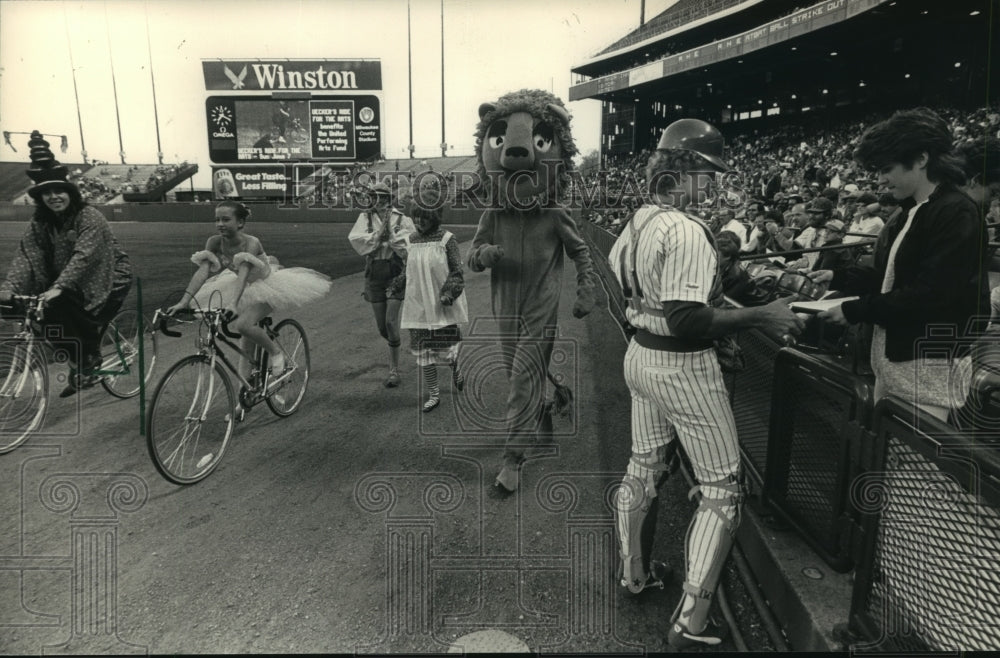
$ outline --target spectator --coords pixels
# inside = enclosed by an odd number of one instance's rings
[[[747,231],[745,226],[735,218],[735,214],[731,208],[723,208],[718,212],[719,220],[719,227],[716,235],[721,235],[722,232],[727,231],[731,232],[737,241],[737,247],[741,248],[747,238]]]
[[[828,221],[832,218],[833,204],[827,197],[817,197],[806,209],[810,223],[799,235],[795,240],[795,244],[802,249],[811,249],[821,246],[824,241],[823,231]],[[804,254],[802,258],[788,266],[797,269],[812,270],[820,256],[816,251]]]
[[[839,270],[853,265],[857,257],[857,252],[851,248],[831,250],[819,252],[819,257],[812,270],[831,270],[835,272]],[[844,222],[835,218],[826,222],[823,247],[833,247],[843,243],[846,231]]]
[[[891,393],[945,421],[951,409],[965,403],[970,382],[971,362],[967,354],[978,327],[970,321],[989,308],[988,278],[983,270],[987,246],[985,226],[973,201],[956,187],[965,181],[959,160],[954,156],[951,130],[940,116],[925,108],[898,112],[865,132],[854,154],[860,165],[879,171],[879,181],[900,201],[905,213],[884,228],[876,248],[873,266],[856,266],[835,272],[820,270],[811,274],[816,282],[829,282],[832,289],[860,296],[819,314],[819,318],[844,326],[861,322],[874,323],[871,357],[875,378],[875,402]],[[944,325],[957,329],[947,336],[929,334],[930,325]]]
[[[877,236],[884,226],[884,222],[879,215],[880,205],[877,203],[869,203],[858,210],[854,219],[847,230],[848,233],[855,234],[864,234],[872,236]],[[846,245],[864,239],[859,235],[846,235],[843,240]]]

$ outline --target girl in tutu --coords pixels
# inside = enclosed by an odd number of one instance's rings
[[[393,282],[393,286],[405,286],[400,326],[410,330],[410,352],[416,356],[429,396],[421,410],[428,412],[439,406],[440,396],[437,375],[437,364],[449,365],[452,369],[454,389],[462,390],[465,381],[458,362],[461,334],[458,324],[468,321],[461,260],[457,240],[451,233],[440,228],[441,216],[438,189],[428,186],[415,195],[411,215],[415,222],[416,232],[408,236],[406,241],[407,257],[405,276]]]
[[[254,343],[268,352],[271,371],[277,375],[284,371],[286,359],[278,347],[256,323],[276,310],[286,310],[318,300],[329,292],[331,284],[327,276],[307,268],[282,268],[273,257],[266,255],[259,239],[242,231],[251,211],[241,203],[226,199],[215,208],[215,221],[218,233],[207,240],[204,250],[194,254],[190,259],[198,267],[180,301],[166,310],[171,315],[184,308],[203,308],[222,306],[237,318],[229,326],[242,335],[241,348],[250,354]],[[247,359],[240,358],[240,372],[245,378],[250,373]]]

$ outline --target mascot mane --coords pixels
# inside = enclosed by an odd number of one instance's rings
[[[495,103],[485,104],[479,108],[481,115],[475,131],[478,173],[482,181],[487,181],[487,173],[483,162],[482,145],[487,131],[492,123],[498,119],[516,112],[527,112],[549,126],[558,138],[562,149],[562,160],[564,165],[559,177],[559,197],[568,191],[570,180],[569,172],[574,169],[572,159],[579,152],[576,146],[569,127],[568,114],[563,103],[559,98],[547,91],[535,89],[522,89],[502,95]],[[562,117],[548,108],[550,103],[562,109],[566,116]]]

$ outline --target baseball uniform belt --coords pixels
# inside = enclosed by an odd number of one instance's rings
[[[713,341],[709,339],[691,339],[668,336],[657,335],[643,329],[638,329],[634,338],[639,345],[648,349],[676,352],[695,352],[713,348]]]

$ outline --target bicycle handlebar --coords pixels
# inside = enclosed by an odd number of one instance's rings
[[[228,326],[230,320],[226,320],[226,314],[224,310],[218,309],[203,310],[197,309],[191,309],[182,312],[208,319],[210,323],[217,318],[219,322],[219,327],[223,334],[232,339],[238,339],[242,338],[241,334],[229,331]],[[167,329],[167,323],[172,316],[158,309],[154,315],[153,324],[165,335],[172,337],[181,337],[181,332]]]
[[[26,308],[33,310],[34,319],[40,321],[43,319],[44,313],[45,302],[40,295],[29,295],[11,294],[11,301],[15,301],[22,302]],[[0,304],[7,308],[14,309],[17,307],[13,304]]]

